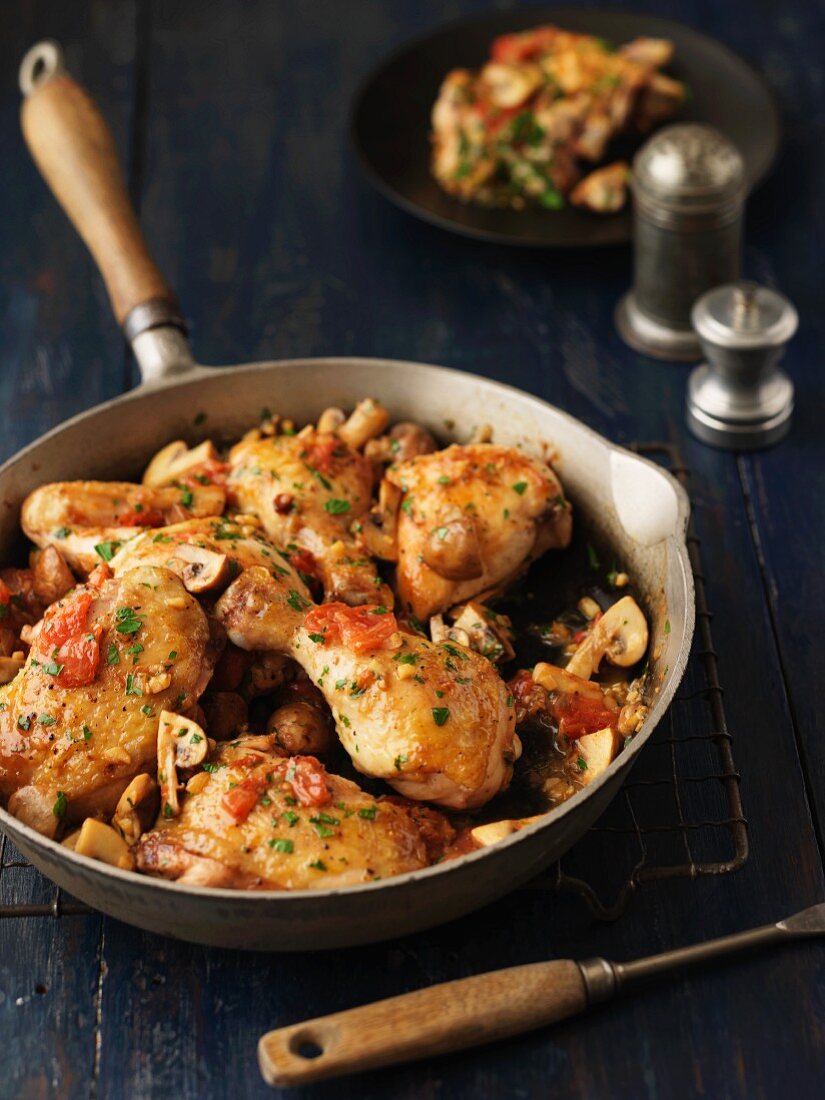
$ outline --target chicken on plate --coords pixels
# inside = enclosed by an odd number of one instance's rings
[[[484,430],[467,443],[440,446],[430,426],[397,422],[378,401],[368,398],[349,413],[332,407],[303,429],[271,415],[224,452],[211,441],[168,444],[150,461],[140,483],[78,481],[42,485],[23,502],[20,524],[35,546],[28,566],[0,569],[0,798],[12,815],[82,854],[140,873],[197,885],[282,890],[354,885],[418,869],[501,839],[598,777],[644,721],[648,625],[624,574],[612,570],[609,586],[583,596],[575,608],[524,606],[525,585],[538,572],[552,579],[556,555],[572,552],[573,508],[556,473],[543,457],[494,442]]]

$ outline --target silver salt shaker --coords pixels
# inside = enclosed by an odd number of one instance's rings
[[[638,153],[633,161],[634,247],[633,286],[616,307],[616,323],[621,337],[633,348],[659,359],[695,361],[699,356],[699,344],[691,323],[691,308],[698,297],[714,286],[737,281],[741,273],[743,211],[746,189],[743,158],[733,144],[714,128],[687,122],[667,127],[655,134]]]
[[[779,441],[789,430],[794,401],[793,383],[778,366],[786,345],[798,327],[797,311],[785,296],[772,289],[745,282],[715,288],[701,297],[693,308],[693,322],[707,361],[693,370],[688,380],[687,421],[692,432],[703,441],[713,445],[741,450],[767,446]]]

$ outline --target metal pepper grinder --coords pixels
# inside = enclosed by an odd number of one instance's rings
[[[774,290],[745,282],[715,288],[702,296],[694,305],[691,318],[708,361],[691,372],[688,383],[687,424],[698,439],[716,446],[743,449],[763,447],[779,441],[789,430],[794,400],[794,389],[791,380],[777,367],[786,346],[798,327],[798,312],[787,298]]]
[[[746,191],[743,159],[733,144],[715,129],[704,125],[686,123],[666,127],[653,136],[635,156],[632,175],[634,264],[633,287],[618,303],[615,320],[621,337],[634,349],[660,359],[696,361],[700,353],[699,342],[691,324],[691,308],[698,297],[712,287],[738,280],[741,273],[743,207]]]

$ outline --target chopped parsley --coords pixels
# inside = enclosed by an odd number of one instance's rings
[[[318,859],[308,864],[310,868],[323,872],[327,870],[326,864],[322,860]]]
[[[324,507],[326,512],[333,515],[338,515],[347,513],[350,509],[350,505],[349,501],[336,498],[332,498],[326,501]]]
[[[513,490],[518,494],[523,495],[529,484],[525,481],[519,481],[512,486]]]
[[[397,771],[400,771],[403,764],[406,763],[408,758],[404,755],[397,755],[394,761],[394,766]]]
[[[288,824],[290,828],[294,827],[299,822],[300,818],[298,814],[293,811],[286,811],[281,815]]]
[[[358,809],[358,817],[368,820],[372,820],[376,819],[377,809],[376,805],[371,807],[369,807]]]
[[[137,633],[142,628],[143,622],[132,607],[123,607],[116,610],[116,625],[115,629],[119,633],[128,635]]]
[[[587,550],[589,564],[591,569],[597,570],[600,566],[600,562],[596,551],[592,544],[588,543]]]
[[[64,526],[57,529],[54,533],[54,537],[60,539],[64,539],[70,536],[72,532],[69,527]]]
[[[294,851],[294,844],[292,840],[284,838],[273,838],[268,841],[269,847],[277,851],[287,854],[292,854]]]
[[[450,715],[450,711],[448,707],[436,707],[432,709],[432,713],[433,719],[438,727],[444,726]]]
[[[17,722],[18,728],[27,731],[30,729],[31,721],[31,716],[19,716]]]
[[[579,770],[583,772],[588,770],[588,765],[586,760],[582,756],[578,756],[576,763]]]
[[[150,705],[146,704],[141,707],[141,711],[145,716],[150,717],[152,716],[152,709]]]
[[[310,606],[310,602],[303,597],[296,590],[290,589],[288,595],[287,602],[291,608],[296,611],[302,611]]]
[[[403,511],[412,518],[413,512],[413,497],[405,497],[400,506]]]
[[[321,633],[309,633],[309,639],[319,645],[325,645],[326,639],[325,635]]]
[[[42,666],[45,673],[50,676],[57,677],[64,667],[53,660]]]
[[[94,550],[103,561],[107,563],[111,561],[121,544],[119,540],[109,540],[94,545]]]
[[[184,507],[190,507],[193,502],[193,494],[191,490],[187,488],[188,489],[184,489],[181,495],[180,502]]]
[[[671,633],[671,627],[670,620],[666,619],[664,627],[664,632],[666,635]]]
[[[56,797],[52,810],[53,814],[58,820],[62,821],[65,817],[67,809],[68,801],[66,794],[62,791],[58,791]]]
[[[133,673],[128,673],[126,679],[126,687],[125,692],[127,695],[142,696],[143,692],[139,685],[135,684]]]
[[[52,716],[46,713],[41,713],[38,718],[39,723],[44,726],[51,726],[56,724],[56,719]]]
[[[116,646],[114,642],[110,642],[108,647],[107,658],[107,663],[110,665],[118,664],[120,660],[119,654]]]

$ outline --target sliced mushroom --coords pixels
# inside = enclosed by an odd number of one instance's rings
[[[299,700],[281,705],[271,714],[267,723],[267,731],[275,734],[277,744],[291,754],[305,754],[314,755],[326,753],[333,747],[336,739],[329,713],[313,703],[303,700]]]
[[[207,440],[190,449],[184,441],[178,440],[169,444],[157,452],[145,469],[142,480],[143,485],[155,488],[171,485],[208,461],[218,459],[219,455],[211,441]]]
[[[478,844],[485,847],[494,844],[515,832],[536,821],[545,815],[535,815],[521,819],[503,820],[488,823],[476,827],[471,830],[471,836]]]
[[[37,553],[33,565],[33,585],[35,594],[47,605],[55,602],[64,596],[76,583],[74,576],[60,552],[56,547],[50,545]]]
[[[550,692],[559,692],[565,694],[579,694],[587,698],[602,700],[603,694],[600,685],[570,672],[569,667],[565,669],[543,662],[536,665],[533,671],[533,680]]]
[[[337,433],[340,439],[355,450],[359,450],[369,440],[381,434],[388,425],[390,418],[389,411],[372,398],[368,398],[358,403],[356,407],[345,422],[338,428]]]
[[[75,852],[125,870],[134,869],[134,859],[125,840],[115,829],[94,818],[87,818],[81,828],[74,846]]]
[[[542,81],[541,69],[536,65],[525,63],[514,65],[498,62],[489,62],[483,68],[480,75],[483,82],[486,86],[489,99],[494,106],[506,109],[517,107],[524,103],[540,85]]]
[[[618,53],[626,58],[644,66],[654,68],[661,68],[667,65],[673,56],[674,48],[673,42],[667,39],[648,37],[639,37],[628,42],[619,47]]]
[[[358,534],[371,555],[389,561],[396,561],[398,557],[397,532],[398,514],[403,490],[386,479],[382,479],[379,488],[378,503],[360,523]]]
[[[585,208],[597,213],[615,213],[626,204],[628,183],[630,179],[630,169],[625,162],[620,161],[593,171],[583,178],[571,192],[569,197],[573,205]]]
[[[346,415],[342,409],[337,407],[329,407],[322,412],[317,421],[317,431],[321,433],[336,432],[343,425],[346,420]]]
[[[112,821],[112,825],[130,846],[135,845],[143,833],[149,829],[157,816],[158,806],[158,785],[150,775],[144,773],[135,777],[129,784],[119,800]]]
[[[571,757],[571,769],[582,785],[588,785],[604,772],[615,757],[619,747],[619,736],[615,730],[608,727],[578,738]]]
[[[614,604],[596,621],[567,665],[567,671],[588,680],[598,669],[602,658],[606,657],[612,664],[628,668],[642,659],[647,648],[649,635],[647,622],[644,615],[635,600],[629,596],[625,596]]]
[[[475,525],[470,517],[461,517],[433,529],[423,547],[422,556],[425,563],[441,577],[451,580],[469,580],[482,576],[483,566],[478,536]]]
[[[29,785],[20,788],[9,797],[8,809],[11,814],[19,820],[44,836],[54,838],[61,820],[55,813],[55,798],[48,798],[37,786]]]
[[[499,614],[477,601],[470,601],[462,607],[453,609],[450,614],[455,615],[453,629],[463,631],[469,640],[469,647],[489,659],[494,663],[509,661],[514,655],[510,618]]]
[[[229,556],[192,544],[182,543],[174,547],[172,555],[166,563],[167,567],[179,576],[190,593],[199,594],[224,588],[232,578],[232,570]]]
[[[173,712],[162,710],[160,715],[157,742],[158,776],[161,791],[162,815],[166,817],[176,817],[180,814],[178,768],[187,769],[202,763],[206,758],[209,747],[207,736],[201,726],[193,720]]]

